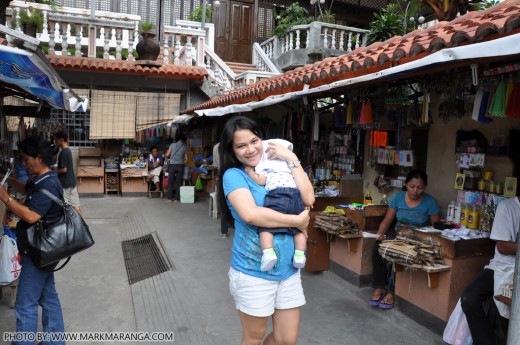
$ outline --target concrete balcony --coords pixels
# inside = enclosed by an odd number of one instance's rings
[[[285,71],[316,62],[328,57],[341,55],[352,51],[362,46],[365,46],[368,36],[368,30],[338,25],[319,22],[312,22],[311,24],[295,26],[282,37],[273,37],[261,43],[260,46],[267,57],[271,60],[278,70]]]
[[[119,60],[135,61],[134,52],[139,39],[138,27],[142,16],[102,11],[95,11],[93,16],[90,10],[66,7],[52,7],[48,5],[14,0],[6,10],[6,26],[21,32],[23,27],[20,17],[20,11],[24,10],[30,13],[41,12],[43,16],[43,28],[35,33],[35,38],[39,40],[41,49],[48,55],[57,55]],[[178,21],[176,26],[164,26],[164,39],[161,43],[161,53],[157,61],[161,65],[170,64],[192,66],[205,66],[204,59],[206,43],[212,46],[214,34],[214,24],[206,24],[206,31],[201,30],[200,23],[187,21]],[[7,36],[8,41],[12,41],[13,37]]]

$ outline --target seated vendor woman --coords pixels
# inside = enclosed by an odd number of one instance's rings
[[[156,190],[160,190],[160,175],[162,171],[163,159],[162,155],[158,155],[158,147],[153,145],[150,149],[150,153],[147,158],[147,166],[148,174],[147,181],[153,181]]]
[[[425,172],[418,169],[414,169],[409,172],[406,178],[403,191],[395,194],[390,201],[386,214],[378,229],[377,233],[378,237],[373,248],[372,259],[373,272],[372,275],[372,284],[373,290],[369,304],[384,309],[389,309],[393,308],[394,302],[394,275],[392,271],[390,262],[382,258],[378,251],[379,245],[386,236],[386,234],[395,217],[397,221],[395,228],[396,232],[400,226],[408,226],[414,228],[418,228],[431,225],[440,220],[439,208],[434,198],[424,192],[427,185],[427,176]]]
[[[205,146],[202,153],[198,153],[195,157],[195,166],[192,173],[192,182],[194,186],[200,173],[207,174],[208,172],[207,167],[213,164],[212,148],[209,146]]]
[[[195,167],[193,171],[197,173],[207,173],[207,169],[204,169],[208,166],[213,164],[213,161],[212,150],[210,146],[205,146],[202,153],[197,154],[195,158]]]

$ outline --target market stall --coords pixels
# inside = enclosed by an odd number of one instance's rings
[[[417,264],[410,261],[412,255],[404,255],[408,263],[401,261],[395,261],[394,266],[396,273],[395,293],[398,298],[399,309],[411,315],[416,315],[422,311],[426,311],[430,316],[433,328],[442,329],[449,317],[464,289],[482,270],[494,254],[494,242],[488,238],[449,239],[442,235],[441,231],[430,228],[421,230],[402,227],[397,234],[409,239],[430,244],[438,249],[442,259],[442,263],[436,261],[435,264]],[[427,251],[434,251],[430,247]]]
[[[120,188],[122,196],[147,196],[148,188],[148,183],[146,179],[148,175],[147,171],[146,166],[143,167],[133,164],[130,165],[122,164],[120,166],[120,175],[121,183]]]

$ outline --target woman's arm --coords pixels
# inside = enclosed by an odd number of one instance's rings
[[[246,223],[267,228],[288,227],[294,227],[306,233],[310,217],[309,216],[309,210],[305,210],[298,215],[283,214],[268,208],[257,206],[252,195],[250,190],[246,188],[238,188],[227,194],[227,198],[242,220]]]
[[[26,206],[20,203],[15,199],[11,198],[4,187],[0,187],[0,199],[16,216],[30,224],[36,223],[41,217],[39,214],[31,210]]]
[[[266,182],[266,176],[259,174],[255,172],[254,168],[250,167],[245,167],[245,170],[249,177],[259,185],[265,186]]]
[[[302,165],[291,167],[291,171],[296,185],[300,192],[304,205],[311,207],[315,203],[314,190],[312,184],[309,179],[302,166]],[[298,157],[290,150],[280,145],[269,141],[269,145],[266,151],[269,159],[279,159],[284,161],[288,164],[295,163],[293,162],[298,161]]]
[[[377,240],[381,241],[388,230],[396,215],[396,211],[392,208],[388,206],[385,216],[383,220],[380,224],[377,233],[378,237]]]
[[[430,224],[432,225],[436,222],[440,221],[441,218],[439,213],[435,214],[430,216]]]
[[[26,187],[26,182],[24,182],[14,177],[10,176],[9,176],[6,181],[10,186],[14,188],[17,192],[21,194],[25,194],[26,192],[25,185]],[[4,176],[4,174],[0,174],[0,181]],[[32,177],[29,178],[32,179]]]

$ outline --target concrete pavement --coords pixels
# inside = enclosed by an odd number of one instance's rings
[[[160,199],[136,198],[111,196],[102,198],[82,198],[82,209],[97,243],[91,248],[73,257],[68,266],[56,274],[56,282],[64,313],[66,331],[77,332],[171,331],[175,333],[174,344],[191,345],[231,345],[241,343],[241,326],[228,287],[227,273],[233,236],[232,228],[229,240],[221,240],[218,235],[221,222],[208,217],[208,200],[202,199],[193,204],[165,203]],[[371,288],[358,288],[328,272],[313,274],[302,272],[302,279],[307,302],[302,311],[299,345],[324,344],[328,345],[345,344],[444,344],[440,336],[420,325],[396,310],[384,311],[367,305]],[[129,286],[122,250],[121,241],[138,237],[152,232],[160,248],[172,265],[171,270],[133,284]],[[4,299],[0,301],[0,333],[16,329],[13,310],[8,307],[9,292],[4,289]]]

